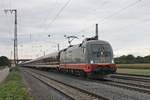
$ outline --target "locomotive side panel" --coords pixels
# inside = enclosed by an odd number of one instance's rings
[[[83,48],[82,45],[75,45],[75,46],[67,48],[66,50],[61,52],[60,57],[60,68],[79,70],[81,70],[85,69],[86,65],[85,63],[86,63],[85,55],[86,51],[86,48]]]
[[[79,45],[72,47],[67,49],[67,50],[61,52],[60,55],[60,63],[63,64],[76,64],[85,63],[85,51],[83,51],[83,48],[78,46]]]

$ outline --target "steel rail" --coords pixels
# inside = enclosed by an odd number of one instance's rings
[[[128,81],[124,80],[120,80],[108,79],[110,81],[116,83],[124,84],[136,87],[143,88],[150,89],[150,84],[148,85],[144,85],[144,83],[142,84],[136,83],[135,81],[135,83]]]
[[[122,73],[117,73],[113,75],[124,75],[133,76],[144,77],[148,77],[149,79],[150,75],[142,75],[134,74]]]
[[[126,84],[128,83],[124,84],[126,83],[117,82],[109,80],[106,82],[102,81],[104,82],[96,81],[94,82],[97,82],[101,84],[113,86],[125,89],[130,90],[136,91],[142,93],[150,94],[150,89],[139,87],[133,86],[133,83],[132,85],[130,84]]]
[[[34,75],[27,71],[23,71],[25,72],[29,73],[28,74],[33,76],[33,77],[41,82],[47,86],[52,88],[55,89],[55,90],[69,98],[71,99],[69,100],[74,100],[74,98],[73,98],[68,95],[67,95],[56,88],[52,86],[47,82],[44,81],[38,77]]]
[[[137,75],[123,74],[115,74],[111,75],[111,78],[114,78],[127,80],[131,80],[143,82],[150,82],[150,77],[146,77]]]

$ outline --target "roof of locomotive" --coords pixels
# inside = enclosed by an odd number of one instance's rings
[[[82,42],[89,43],[97,43],[95,42],[102,44],[109,44],[109,42],[102,40],[92,40],[88,41],[84,41]]]
[[[63,51],[67,51],[65,50],[76,48],[81,47],[81,46],[83,43],[88,44],[96,43],[101,44],[109,44],[110,46],[109,42],[102,40],[87,40],[89,41],[85,40],[83,41],[82,42],[82,43],[74,45],[68,46],[67,48],[60,50]]]

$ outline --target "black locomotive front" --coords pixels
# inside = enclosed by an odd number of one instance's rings
[[[113,51],[111,46],[108,42],[99,40],[92,40],[88,42],[87,43],[87,53],[86,58],[87,56],[88,65],[90,69],[90,72],[89,70],[88,74],[97,75],[104,75],[111,74],[116,72],[116,67],[113,61]]]

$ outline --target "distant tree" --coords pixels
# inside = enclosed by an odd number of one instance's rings
[[[150,63],[150,55],[146,56],[145,55],[144,59],[146,63]]]
[[[139,56],[135,57],[134,56],[130,54],[130,55],[125,56],[125,55],[118,57],[117,56],[114,60],[116,64],[129,64],[142,63],[150,63],[150,55],[143,57]]]
[[[10,62],[8,58],[4,56],[1,56],[0,59],[0,66],[10,66]]]
[[[135,57],[132,55],[127,55],[125,61],[126,59],[126,63],[131,64],[135,63]]]
[[[126,56],[125,55],[115,58],[115,63],[118,64],[125,64],[129,63],[130,64],[135,62],[135,57],[132,55],[128,55]]]
[[[143,57],[137,56],[136,59],[136,63],[145,63],[144,58]]]

